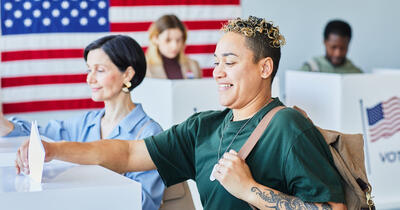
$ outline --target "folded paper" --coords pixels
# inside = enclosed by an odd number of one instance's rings
[[[29,146],[28,153],[28,158],[30,174],[29,175],[32,181],[36,182],[37,183],[41,183],[43,171],[44,162],[45,156],[45,152],[38,129],[36,120],[32,124],[30,136]]]

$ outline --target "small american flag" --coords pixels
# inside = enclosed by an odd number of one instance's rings
[[[185,52],[192,58],[198,61],[203,71],[203,75],[212,76],[212,61],[216,43],[221,35],[220,29],[222,24],[228,20],[241,15],[240,0],[1,0],[1,23],[0,46],[1,55],[0,66],[1,88],[1,100],[4,114],[32,113],[36,112],[100,108],[104,104],[93,102],[90,98],[90,90],[85,83],[86,77],[86,66],[83,59],[83,48],[91,42],[103,36],[111,34],[124,34],[132,37],[140,43],[145,51],[148,41],[148,35],[147,31],[151,23],[164,14],[176,14],[185,24],[188,28],[188,38]]]
[[[371,108],[367,108],[367,114],[368,118],[369,130],[370,142],[374,142],[382,138],[388,138],[392,136],[396,133],[400,131],[400,98],[396,97],[393,97],[388,100],[382,102]]]

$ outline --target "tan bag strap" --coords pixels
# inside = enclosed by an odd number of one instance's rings
[[[245,160],[254,147],[265,130],[269,124],[271,120],[277,112],[284,108],[287,108],[284,106],[277,106],[267,113],[259,123],[250,136],[238,153],[238,155],[241,159]]]
[[[314,59],[312,59],[308,61],[307,64],[309,65],[312,72],[320,72],[320,70],[317,63]]]

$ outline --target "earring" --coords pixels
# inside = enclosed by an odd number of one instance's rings
[[[126,93],[129,93],[129,88],[132,86],[130,81],[129,81],[125,83],[124,84],[125,87],[122,88],[122,91]]]

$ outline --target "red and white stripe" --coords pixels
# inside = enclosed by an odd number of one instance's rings
[[[400,98],[396,97],[393,97],[387,101],[383,102],[382,103],[382,107],[384,118],[380,121],[374,125],[370,127],[369,131],[370,137],[370,142],[374,142],[382,138],[388,138],[392,136],[396,133],[400,131]]]
[[[109,34],[125,34],[131,36],[146,50],[148,43],[147,29],[153,21],[164,14],[175,14],[185,23],[189,30],[186,51],[189,56],[198,61],[206,77],[212,76],[213,60],[213,55],[216,43],[222,34],[220,30],[222,23],[230,19],[241,16],[240,0],[130,0],[110,0],[110,7],[109,16],[111,27],[111,33],[88,33],[36,34],[31,34],[12,36],[2,36],[0,40],[1,62],[1,100],[3,104],[3,110],[5,114],[11,114],[29,112],[75,109],[86,109],[102,107],[102,103],[95,103],[90,98],[90,91],[86,86],[86,66],[83,60],[83,48],[92,41]]]

